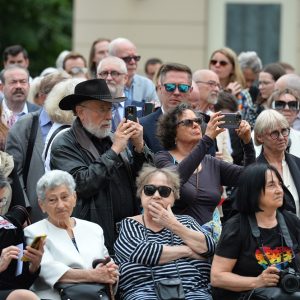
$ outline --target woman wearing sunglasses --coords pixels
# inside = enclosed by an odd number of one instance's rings
[[[162,299],[157,297],[155,285],[163,280],[180,279],[183,292],[183,298],[171,298],[169,299],[206,300],[211,300],[209,282],[210,264],[206,258],[214,253],[215,244],[209,234],[192,218],[188,216],[175,216],[172,212],[171,208],[179,197],[180,182],[178,174],[166,168],[158,169],[152,166],[144,166],[137,179],[137,196],[140,197],[144,214],[125,219],[121,222],[119,236],[115,244],[116,261],[119,265],[120,275],[119,287],[122,300],[151,300]]]
[[[182,103],[173,110],[163,115],[158,124],[157,135],[162,145],[167,150],[156,153],[155,158],[155,163],[157,167],[169,167],[179,171],[181,182],[180,190],[181,196],[180,201],[175,201],[174,212],[178,214],[186,214],[195,218],[200,224],[204,224],[212,219],[212,215],[214,210],[220,201],[222,192],[221,186],[236,186],[243,167],[220,160],[207,154],[208,150],[214,142],[217,135],[226,129],[218,127],[223,124],[221,112],[212,114],[203,137],[201,129],[202,119],[198,117],[188,104]],[[255,153],[251,137],[250,125],[246,121],[242,120],[239,127],[236,131],[242,142],[242,146],[244,151],[244,164],[247,165],[255,161]]]
[[[268,108],[274,109],[283,115],[286,119],[288,121],[290,130],[287,151],[291,154],[296,155],[294,156],[300,157],[300,132],[292,128],[294,122],[299,112],[300,106],[300,101],[299,94],[295,90],[291,89],[285,89],[283,90],[276,90],[271,96],[268,100],[267,104]],[[261,145],[255,146],[256,156],[259,156],[261,152]]]
[[[287,149],[289,145],[290,125],[286,118],[282,114],[275,110],[271,109],[266,109],[257,118],[254,129],[254,136],[255,144],[262,146],[260,155],[257,158],[257,162],[273,165],[278,171],[282,178],[285,185],[284,188],[286,203],[286,209],[296,213],[299,218],[300,214],[299,204],[300,186],[300,158],[293,155],[287,152]],[[297,148],[299,154],[299,145]]]
[[[236,96],[239,101],[239,110],[245,115],[248,107],[253,105],[251,97],[247,89],[247,85],[236,54],[232,49],[226,47],[215,50],[212,54],[209,61],[209,69],[215,72],[219,77],[220,82],[223,89],[231,93]]]

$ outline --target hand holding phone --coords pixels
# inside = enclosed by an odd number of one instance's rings
[[[38,249],[40,245],[40,243],[46,239],[47,235],[45,234],[41,235],[39,235],[35,237],[30,246],[31,247],[35,249]],[[30,260],[26,257],[24,256],[20,259],[25,262]]]

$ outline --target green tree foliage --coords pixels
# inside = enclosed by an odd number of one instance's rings
[[[38,76],[43,69],[50,66],[55,67],[55,62],[58,55],[62,50],[71,50],[72,30],[72,0],[0,0],[0,50],[2,55],[4,49],[8,46],[16,44],[20,44],[28,51],[30,60],[30,72],[32,76]],[[0,70],[3,65],[1,64]]]

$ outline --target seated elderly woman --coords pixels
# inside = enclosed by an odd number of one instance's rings
[[[222,192],[221,186],[236,186],[244,167],[229,163],[206,154],[214,141],[217,135],[226,129],[218,127],[223,124],[221,113],[219,112],[212,114],[204,136],[202,136],[201,127],[202,119],[198,118],[196,114],[189,105],[182,103],[173,110],[163,115],[158,124],[157,131],[158,138],[163,146],[167,151],[162,151],[155,154],[155,165],[158,167],[171,167],[179,172],[181,181],[180,192],[181,195],[180,200],[175,202],[174,212],[180,214],[186,214],[195,218],[201,225],[206,223],[212,219],[213,212],[220,201]],[[241,139],[244,152],[244,164],[247,165],[255,161],[255,153],[251,137],[250,125],[246,121],[242,120],[238,129],[236,129],[238,135]]]
[[[257,118],[254,129],[254,139],[256,145],[262,145],[262,149],[261,154],[257,157],[257,162],[270,164],[274,166],[282,177],[284,184],[285,184],[284,189],[286,204],[285,208],[297,214],[298,218],[300,215],[299,206],[300,184],[299,180],[300,176],[300,158],[297,157],[291,154],[286,151],[288,145],[290,130],[290,125],[285,117],[280,113],[274,110],[269,109],[263,111]]]
[[[137,179],[137,196],[140,197],[144,214],[124,219],[121,223],[119,236],[115,244],[116,259],[120,267],[120,278],[119,287],[123,299],[129,300],[141,299],[145,300],[158,299],[154,287],[163,280],[172,278],[181,279],[182,285],[181,294],[168,299],[201,299],[205,300],[212,299],[210,294],[209,281],[210,264],[206,258],[214,253],[215,244],[210,235],[190,216],[174,216],[171,209],[175,200],[179,198],[179,175],[166,168],[158,169],[151,166],[144,166]]]
[[[38,298],[33,292],[28,290],[34,281],[38,277],[40,270],[40,264],[43,253],[43,245],[41,242],[36,249],[29,246],[26,247],[23,230],[23,227],[28,219],[29,215],[25,208],[24,197],[22,205],[13,206],[5,215],[0,215],[0,250],[1,254],[0,261],[0,299],[13,300],[37,300]],[[7,180],[0,171],[0,196],[2,202],[5,198],[5,190],[9,184]],[[22,249],[24,249],[24,256],[26,256],[26,261],[22,262],[20,259],[22,256]]]
[[[103,230],[100,226],[94,223],[71,217],[72,212],[76,202],[75,183],[73,178],[69,173],[58,170],[54,170],[46,173],[41,177],[37,184],[37,193],[40,206],[43,212],[47,214],[48,218],[35,223],[29,226],[24,230],[29,244],[36,235],[46,234],[45,251],[41,264],[40,276],[33,286],[33,290],[42,298],[55,300],[61,298],[54,287],[59,283],[94,283],[113,284],[117,282],[118,278],[118,267],[112,261],[106,264],[99,264],[93,269],[93,261],[96,259],[103,259],[109,254],[104,244]]]
[[[285,294],[279,298],[274,296],[281,293],[280,288],[275,287],[280,281],[279,271],[289,268],[299,271],[294,257],[299,255],[300,243],[300,221],[294,214],[283,209],[284,199],[283,182],[279,173],[275,167],[265,164],[254,164],[246,168],[241,178],[241,182],[236,194],[239,200],[236,205],[239,213],[225,223],[212,264],[211,275],[211,283],[214,288],[214,299],[228,299],[232,300],[239,299],[258,299],[250,297],[250,293],[269,293],[275,298],[258,298],[261,299],[300,299],[300,292]],[[290,242],[286,237],[290,234]],[[247,292],[253,289],[259,289],[255,291]],[[275,288],[267,290],[270,286]],[[243,298],[243,294],[248,295]]]

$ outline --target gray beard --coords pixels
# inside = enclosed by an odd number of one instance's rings
[[[98,128],[100,127],[95,127],[91,125],[87,125],[85,126],[84,126],[87,131],[93,135],[100,139],[107,137],[111,132],[111,125],[110,128],[104,129],[102,129]]]

